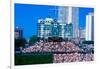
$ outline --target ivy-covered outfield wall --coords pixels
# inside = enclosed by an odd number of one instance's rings
[[[33,53],[29,54],[31,53],[27,54],[15,54],[15,65],[24,65],[37,64],[44,64],[53,63],[53,55],[50,53],[46,53],[48,54],[44,53],[46,54],[42,53],[34,53],[36,54]]]

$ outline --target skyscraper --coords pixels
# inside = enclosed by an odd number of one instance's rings
[[[65,38],[66,35],[65,35],[67,27],[66,28],[66,23],[60,23],[59,21],[59,37]]]
[[[94,17],[93,13],[88,13],[88,15],[86,15],[86,40],[89,41],[94,40]]]
[[[64,6],[58,8],[58,17],[59,23],[67,23],[68,19],[68,7],[62,7]]]
[[[38,37],[43,38],[44,36],[44,20],[43,19],[39,19],[38,22]]]
[[[53,19],[51,32],[52,33],[51,36],[54,37],[59,37],[59,25],[57,19]]]
[[[39,19],[38,22],[38,37],[47,39],[49,37],[52,35],[52,25],[53,19],[51,18],[47,18],[43,19]]]
[[[84,28],[80,28],[79,31],[79,38],[84,38],[85,40],[86,35],[85,31],[86,33],[86,29]]]
[[[66,7],[59,7],[58,10],[58,17],[59,29],[60,27],[59,32],[59,36],[63,38],[65,38],[65,33],[66,29],[65,29],[67,22],[66,24],[66,19],[68,19],[64,16],[67,16],[66,11],[67,13]]]
[[[70,38],[75,38],[79,37],[79,25],[78,27],[79,23],[79,9],[78,8],[70,7],[59,7],[58,10],[58,20],[50,18],[46,18],[41,20],[41,18],[38,22],[39,26],[38,24],[38,36],[42,38],[55,37]]]
[[[72,31],[72,33],[70,32],[70,34],[72,34],[73,38],[76,38],[79,37],[79,26],[78,26],[79,25],[79,9],[74,7],[59,7],[59,9],[58,9],[58,20],[59,20],[59,23],[67,24],[68,25],[69,24],[69,26],[66,26],[67,27],[67,29],[62,29],[63,31],[66,31],[64,34],[69,34],[69,31]],[[69,38],[69,36],[67,35],[65,37]],[[70,29],[70,30],[68,30],[68,29]],[[68,30],[67,32],[66,30]],[[70,26],[70,27],[69,26]],[[72,27],[71,27],[72,26]],[[69,27],[69,28],[68,28]],[[71,29],[72,29],[72,30]]]
[[[51,28],[52,30],[52,25],[53,19],[51,18],[45,18],[44,23],[44,38],[46,39],[51,36],[52,32],[51,34],[52,31]]]
[[[65,38],[72,38],[73,34],[73,26],[71,22],[70,24],[66,24],[66,32],[68,33],[65,33]]]
[[[79,36],[79,8],[73,7],[72,8],[72,18],[73,30],[73,38],[78,38]]]

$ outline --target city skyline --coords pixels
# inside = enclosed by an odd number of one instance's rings
[[[15,4],[15,28],[17,26],[23,28],[23,35],[27,40],[30,36],[38,34],[37,33],[37,27],[38,19],[42,18],[45,19],[43,18],[48,18],[49,17],[50,18],[57,19],[58,17],[59,16],[55,14],[59,12],[56,10],[52,10],[51,12],[51,9],[55,9],[55,7],[56,7],[57,10],[59,6],[53,6],[43,5],[38,5],[24,4]],[[85,28],[86,22],[85,24],[86,20],[85,17],[88,13],[93,12],[94,12],[94,9],[92,8],[81,8],[80,6],[79,11],[79,28]],[[41,10],[42,9],[44,10]]]

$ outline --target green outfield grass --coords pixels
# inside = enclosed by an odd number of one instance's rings
[[[35,53],[36,54],[33,53],[31,54],[15,54],[15,65],[23,65],[36,64],[44,64],[53,63],[53,56],[54,55],[50,54],[46,53],[48,54],[38,53],[39,54]]]

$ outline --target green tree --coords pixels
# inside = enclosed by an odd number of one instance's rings
[[[20,39],[15,39],[15,47],[21,47],[25,46],[25,45],[27,42],[25,38],[18,38]]]
[[[34,35],[32,36],[31,36],[29,40],[29,44],[31,45],[38,41],[39,39],[40,38],[35,35]]]

